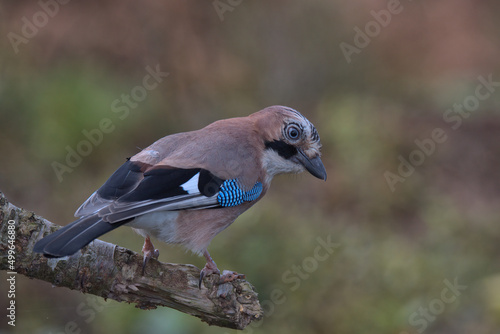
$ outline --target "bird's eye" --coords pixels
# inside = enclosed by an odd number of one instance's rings
[[[299,128],[295,125],[289,125],[286,131],[286,133],[289,139],[293,140],[297,140],[300,137],[301,133],[301,129]]]

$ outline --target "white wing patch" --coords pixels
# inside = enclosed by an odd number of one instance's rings
[[[193,177],[183,184],[181,186],[184,191],[191,195],[192,194],[198,194],[200,193],[198,187],[198,185],[200,173],[198,173],[193,176]]]

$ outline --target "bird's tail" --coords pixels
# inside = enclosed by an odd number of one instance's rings
[[[35,245],[33,251],[39,253],[43,253],[45,256],[50,258],[68,256],[73,254],[88,244],[95,239],[104,234],[130,221],[130,219],[114,223],[109,223],[104,221],[97,215],[93,215],[91,216],[83,217],[73,222],[40,240]]]

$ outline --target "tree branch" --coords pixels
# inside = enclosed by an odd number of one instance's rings
[[[218,285],[218,275],[213,275],[204,280],[201,291],[198,287],[199,269],[192,265],[162,263],[153,259],[147,263],[145,276],[142,275],[142,255],[118,246],[97,239],[77,253],[69,257],[49,259],[32,251],[34,245],[37,241],[60,227],[33,213],[17,207],[8,202],[1,191],[0,193],[0,270],[14,271],[25,276],[49,282],[55,286],[68,288],[121,302],[136,303],[136,307],[143,309],[153,309],[159,306],[166,306],[197,317],[211,325],[239,329],[244,329],[251,321],[262,318],[262,310],[253,286],[244,279]],[[9,236],[15,236],[14,249],[9,260]],[[16,232],[9,234],[9,228]],[[15,252],[15,263],[12,256]]]

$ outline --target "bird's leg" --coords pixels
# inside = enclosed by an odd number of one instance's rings
[[[200,271],[199,287],[201,290],[201,284],[204,277],[212,274],[216,274],[220,275],[220,271],[210,255],[206,249],[203,254],[207,261],[206,266]],[[244,279],[245,275],[230,271],[224,270],[223,275],[220,276],[219,283],[220,284],[233,281],[237,279]]]
[[[146,263],[148,262],[150,258],[153,258],[158,259],[159,255],[159,250],[154,248],[149,236],[148,234],[145,239],[145,240],[142,251],[144,255],[142,270],[142,275],[144,275]]]
[[[208,251],[209,250],[205,250],[203,254],[206,259],[207,262],[204,268],[200,271],[199,287],[201,290],[201,284],[204,277],[215,273],[220,275],[220,272],[216,264],[213,260]]]

